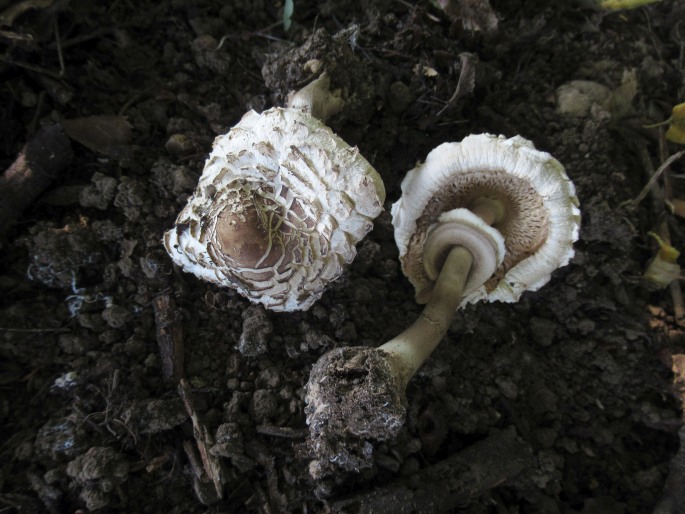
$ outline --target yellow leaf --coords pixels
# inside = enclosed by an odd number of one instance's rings
[[[642,277],[660,287],[666,287],[672,282],[680,278],[681,269],[676,261],[680,252],[662,239],[655,233],[649,231],[649,235],[653,237],[659,245],[659,250],[657,254],[648,265]]]
[[[681,103],[673,107],[672,115],[669,121],[669,127],[665,135],[668,140],[680,144],[685,144],[685,103]]]
[[[626,9],[630,9],[638,7],[659,1],[660,0],[600,0],[598,3],[601,8],[606,9],[613,10]]]
[[[677,199],[673,199],[671,202],[671,208],[673,213],[681,217],[685,218],[685,200]]]
[[[679,265],[675,263],[669,263],[662,259],[657,255],[649,264],[643,276],[644,279],[661,287],[667,287],[672,282],[679,279],[681,270]]]
[[[680,254],[680,252],[653,232],[649,232],[649,235],[653,237],[657,242],[659,246],[658,257],[662,260],[668,263],[675,263]]]

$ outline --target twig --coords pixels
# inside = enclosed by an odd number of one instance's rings
[[[642,190],[636,198],[632,201],[632,205],[634,206],[640,203],[647,195],[665,170],[669,168],[672,163],[680,158],[685,154],[685,149],[672,155],[666,159],[656,171],[657,172],[652,173],[650,179],[647,184]]]
[[[658,224],[656,232],[663,241],[670,244],[671,239],[667,222],[664,218],[665,211],[664,202],[672,200],[672,191],[670,175],[667,171],[670,164],[680,155],[685,153],[685,151],[679,152],[665,160],[655,173],[652,162],[645,146],[639,146],[639,154],[644,171],[649,178],[648,184],[631,204],[635,205],[642,200],[641,196],[643,192],[649,193],[651,197],[652,209],[656,218],[661,220]],[[680,326],[685,320],[685,304],[680,283],[676,279],[668,286],[671,295],[675,322]],[[666,150],[665,139],[662,134],[660,138],[660,154],[663,160]],[[662,173],[664,178],[664,188],[655,187],[656,181],[654,177],[659,177]]]
[[[70,163],[72,156],[70,141],[59,125],[53,125],[37,133],[24,147],[17,158],[4,173],[0,178],[0,238],[14,224],[20,215],[49,185]]]
[[[303,439],[309,435],[308,429],[296,429],[288,427],[283,427],[268,425],[256,425],[256,431],[261,434],[278,437],[297,439]]]
[[[258,462],[264,469],[266,476],[268,495],[268,501],[267,503],[273,512],[287,512],[287,500],[284,494],[278,489],[278,475],[275,465],[275,459],[266,447],[256,440],[252,440],[248,445],[246,449],[249,456]]]
[[[654,514],[682,514],[685,497],[684,490],[682,485],[685,481],[685,427],[680,429],[679,435],[680,441],[680,448],[675,457],[671,460],[669,473],[664,486],[664,490],[660,499],[654,510]]]
[[[669,290],[671,295],[674,312],[674,320],[678,326],[682,326],[685,322],[685,303],[683,296],[681,285],[679,281],[673,281],[669,286]],[[663,182],[664,186],[663,196],[665,202],[673,202],[673,189],[672,178],[670,170],[663,171]],[[662,161],[666,158],[667,150],[667,142],[665,136],[665,132],[660,131],[659,146],[660,156]],[[665,220],[662,224],[665,237],[670,237],[667,223]]]
[[[15,66],[21,68],[43,75],[53,78],[57,80],[62,80],[63,78],[61,74],[45,68],[28,63],[14,60],[4,55],[0,54],[0,62],[3,62],[11,66]]]
[[[219,499],[223,499],[223,491],[225,479],[220,460],[211,454],[209,450],[214,443],[213,439],[205,425],[201,422],[193,404],[192,395],[189,384],[185,379],[181,378],[179,382],[178,392],[184,403],[187,412],[191,419],[193,427],[193,432],[197,447],[199,451],[204,471],[209,480],[213,483],[216,493]]]
[[[184,357],[184,351],[182,327],[177,317],[173,299],[167,294],[161,294],[153,299],[152,303],[155,315],[156,331],[156,336],[160,352],[162,368],[162,373],[165,380],[169,381],[178,382],[184,375],[183,365]]]
[[[436,114],[436,119],[440,117],[446,110],[454,105],[462,97],[473,92],[475,86],[477,59],[475,55],[468,52],[463,52],[459,55],[461,63],[461,69],[457,85],[455,91],[452,96],[441,110]]]
[[[29,333],[46,333],[55,332],[62,333],[71,332],[71,329],[66,327],[46,328],[32,328],[34,329],[22,328],[0,327],[0,332],[6,332]]]
[[[359,514],[407,514],[412,512],[437,513],[451,511],[465,502],[515,477],[532,464],[532,449],[518,437],[513,427],[495,434],[436,464],[414,475],[402,479],[390,485],[334,502],[331,506],[334,512],[353,511]]]
[[[57,50],[58,59],[60,66],[60,74],[59,72],[60,77],[63,77],[65,73],[65,63],[60,38],[59,25],[57,21],[57,17],[53,18],[54,24],[54,29],[55,39]]]

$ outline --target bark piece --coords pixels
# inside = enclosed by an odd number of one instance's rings
[[[532,464],[532,450],[518,435],[513,427],[499,432],[432,466],[414,475],[402,479],[390,485],[334,502],[332,506],[334,512],[354,512],[360,514],[400,514],[418,512],[427,514],[432,513],[448,512],[465,502],[517,476]]]
[[[156,336],[160,352],[163,377],[167,380],[176,382],[182,378],[184,374],[183,366],[184,362],[184,349],[182,328],[176,314],[175,304],[172,298],[165,293],[154,298],[152,303],[155,315],[156,329]]]
[[[178,390],[193,424],[193,432],[202,465],[201,469],[196,465],[193,466],[196,471],[196,493],[202,484],[211,483],[218,499],[223,498],[223,490],[226,480],[220,460],[217,456],[211,454],[210,449],[214,445],[214,440],[206,426],[200,420],[198,414],[195,409],[189,383],[184,379],[180,379]],[[193,462],[194,451],[187,441],[184,445],[185,450],[192,462]]]

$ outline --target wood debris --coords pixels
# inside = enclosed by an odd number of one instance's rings
[[[346,511],[372,514],[389,513],[432,512],[448,512],[467,501],[515,477],[532,465],[532,450],[516,433],[515,429],[511,428],[495,434],[438,463],[415,474],[385,486],[332,503],[333,512]]]
[[[17,221],[21,213],[35,201],[38,197],[69,164],[72,158],[72,152],[69,140],[63,131],[61,125],[53,125],[38,132],[24,147],[17,158],[4,173],[0,178],[0,237]]]
[[[183,366],[184,360],[184,351],[182,327],[177,315],[175,303],[169,294],[161,294],[153,299],[152,303],[154,311],[156,327],[156,336],[160,352],[162,368],[162,373],[165,380],[176,382],[180,380],[184,374]]]
[[[198,414],[195,409],[189,383],[183,377],[179,382],[178,392],[181,397],[192,422],[193,428],[193,432],[202,467],[199,466],[195,459],[195,453],[190,442],[184,443],[184,448],[190,460],[196,475],[197,481],[204,483],[209,482],[213,484],[214,490],[218,499],[223,499],[223,489],[226,482],[220,459],[211,454],[209,450],[214,443],[214,441],[208,429],[200,420]]]

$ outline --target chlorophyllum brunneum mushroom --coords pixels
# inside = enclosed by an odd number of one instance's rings
[[[309,466],[313,478],[322,478],[338,467],[353,472],[370,465],[372,449],[369,439],[383,440],[396,437],[404,422],[407,384],[447,332],[456,311],[461,305],[482,300],[516,302],[525,290],[535,291],[548,282],[553,270],[567,264],[574,254],[573,243],[579,238],[580,214],[575,189],[561,164],[549,154],[535,149],[532,143],[518,136],[510,139],[485,134],[469,136],[460,143],[444,143],[430,152],[426,160],[408,173],[402,183],[402,196],[392,207],[393,223],[403,271],[415,288],[417,302],[426,305],[417,321],[403,332],[378,348],[346,347],[335,349],[322,356],[312,369],[306,390],[306,413],[311,437],[310,445],[315,458]]]
[[[164,235],[164,244],[173,261],[184,270],[210,282],[233,288],[252,301],[276,311],[306,310],[322,295],[329,282],[340,276],[344,268],[356,255],[355,245],[372,229],[374,219],[381,211],[386,196],[380,176],[356,148],[348,145],[325,125],[325,119],[342,108],[342,100],[329,90],[329,79],[325,73],[316,80],[289,97],[289,108],[273,108],[259,114],[251,110],[226,134],[216,138],[197,187],[171,229]]]

